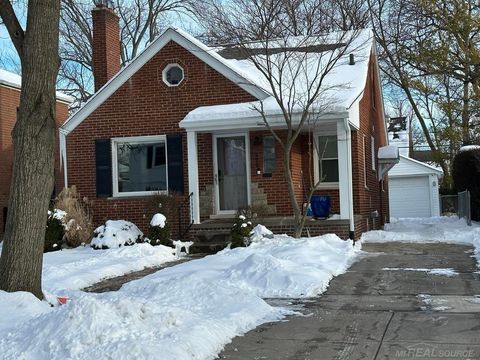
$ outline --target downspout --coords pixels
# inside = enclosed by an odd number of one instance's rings
[[[61,129],[59,129],[59,135],[60,155],[60,166],[61,168],[63,164],[64,182],[64,188],[68,188],[67,164],[67,158],[66,139],[67,133]]]
[[[344,118],[344,126],[346,134],[347,148],[347,166],[348,182],[349,216],[349,238],[353,241],[355,238],[355,226],[353,204],[353,186],[352,165],[352,161],[351,138],[351,131],[349,123],[348,118]]]

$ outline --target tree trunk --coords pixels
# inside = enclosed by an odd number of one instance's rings
[[[295,227],[293,236],[296,238],[300,237],[302,232],[303,226],[302,218],[300,209],[297,201],[296,196],[294,189],[293,179],[291,171],[290,164],[291,147],[287,144],[283,151],[283,164],[286,178],[287,182],[288,193],[294,216],[294,225]]]
[[[44,240],[48,206],[54,185],[55,121],[55,107],[56,103],[55,86],[59,63],[58,50],[58,38],[60,5],[59,0],[31,0],[28,5],[27,30],[20,46],[16,46],[20,56],[22,68],[22,84],[20,102],[17,114],[17,121],[13,131],[14,161],[8,213],[0,264],[0,289],[11,292],[16,291],[28,291],[42,300],[43,296],[41,285]]]

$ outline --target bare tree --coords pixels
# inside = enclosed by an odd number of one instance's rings
[[[45,230],[48,206],[54,183],[55,110],[56,100],[55,85],[58,72],[59,60],[58,55],[60,0],[32,0],[28,2],[27,27],[23,29],[15,13],[11,2],[7,0],[0,0],[0,15],[8,32],[20,59],[22,70],[21,96],[17,114],[17,120],[13,131],[14,161],[7,220],[0,263],[0,289],[11,292],[16,291],[29,291],[42,300],[41,279]]]
[[[96,0],[84,2],[73,0],[61,0],[60,45],[60,54],[62,61],[59,73],[59,84],[62,91],[75,97],[78,103],[85,102],[93,93],[92,58],[92,33],[91,12]],[[134,58],[140,51],[157,37],[161,28],[165,27],[169,20],[168,16],[173,14],[186,13],[190,8],[190,1],[178,0],[113,0],[112,6],[120,19],[121,64],[124,65]]]
[[[387,87],[401,89],[408,100],[422,131],[424,140],[434,155],[434,160],[441,166],[444,173],[443,186],[448,189],[452,186],[450,171],[451,162],[460,145],[472,141],[472,121],[478,113],[480,69],[478,65],[480,38],[480,8],[477,1],[449,0],[442,1],[424,0],[420,1],[408,0],[368,0],[372,23],[380,50],[381,67],[387,81]]]
[[[326,78],[336,67],[339,61],[347,52],[354,51],[352,45],[358,34],[354,31],[339,31],[325,35],[311,35],[315,32],[313,19],[321,19],[331,15],[328,7],[324,12],[319,9],[321,2],[271,0],[266,3],[255,0],[235,0],[226,5],[219,2],[210,2],[211,10],[209,18],[215,18],[209,34],[219,40],[227,39],[232,43],[219,52],[222,56],[248,61],[264,81],[264,86],[272,96],[251,106],[257,112],[282,149],[282,161],[288,189],[288,194],[293,213],[295,225],[294,237],[300,237],[307,217],[307,211],[296,196],[291,163],[292,148],[302,133],[307,133],[315,128],[320,118],[335,101],[335,90],[343,84],[329,84]],[[312,176],[309,176],[310,183],[305,199],[307,203],[321,183],[322,179],[315,183]],[[320,156],[324,150],[315,147],[315,140],[311,145]]]
[[[205,31],[205,40],[212,42],[231,42],[236,41],[235,35],[230,32],[229,28],[225,28],[225,21],[237,22],[242,29],[242,41],[304,35],[323,34],[333,31],[358,29],[368,27],[369,17],[368,8],[364,0],[236,0],[226,3],[221,0],[207,0],[193,3],[193,12]],[[249,24],[247,28],[242,27],[244,23]]]

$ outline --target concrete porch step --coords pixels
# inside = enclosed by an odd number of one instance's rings
[[[216,241],[200,242],[194,241],[194,243],[190,248],[190,254],[214,254],[226,248],[229,242],[221,241]]]

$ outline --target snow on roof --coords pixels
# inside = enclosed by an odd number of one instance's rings
[[[222,57],[218,54],[216,50],[207,46],[186,32],[177,28],[169,27],[165,31],[115,75],[98,91],[75,113],[62,126],[61,131],[67,134],[72,131],[77,126],[105,101],[121,86],[137,72],[141,67],[161,50],[168,42],[173,41],[178,44],[233,82],[258,99],[264,99],[269,95],[265,90],[255,84],[252,79],[253,76],[248,72],[243,70],[239,67],[235,67],[233,63]]]
[[[17,74],[1,69],[0,70],[0,85],[3,85],[14,88],[19,89],[21,88],[21,76]],[[57,99],[66,102],[70,103],[74,102],[74,98],[70,96],[63,93],[57,91],[56,94]]]
[[[406,156],[400,155],[400,162],[393,167],[388,174],[390,178],[391,177],[402,176],[400,177],[434,174],[441,176],[443,175],[443,171],[437,167],[419,161]]]
[[[383,160],[398,159],[399,157],[398,147],[391,145],[389,146],[384,146],[378,149],[378,158],[379,160]]]
[[[344,54],[338,61],[322,82],[322,92],[314,108],[320,109],[324,112],[335,112],[339,113],[348,111],[355,102],[362,94],[366,85],[369,60],[373,45],[373,36],[371,30],[362,30],[355,35]],[[328,59],[337,49],[327,51],[306,53],[298,51],[282,52],[268,55],[274,64],[283,64],[286,56],[288,61],[287,67],[294,71],[301,68],[299,73],[290,77],[288,70],[281,75],[274,74],[277,78],[281,78],[283,84],[282,88],[283,92],[288,94],[288,89],[295,87],[298,112],[303,110],[302,101],[307,95],[307,84],[311,84],[316,75],[320,73],[318,68],[323,69],[328,64]],[[186,128],[195,127],[197,122],[235,119],[244,118],[260,117],[258,110],[262,105],[262,111],[268,116],[273,116],[281,113],[280,107],[274,97],[271,96],[265,100],[246,103],[207,106],[194,109],[181,121],[180,126]],[[271,93],[273,92],[272,88],[267,79],[255,65],[249,59],[223,59],[240,72],[248,75],[257,86]],[[313,37],[308,44],[335,43],[334,39],[339,39],[338,32],[324,37]],[[266,61],[266,55],[255,55],[257,62]],[[350,65],[350,53],[355,55],[355,65]],[[300,41],[298,37],[289,39],[290,43]],[[348,34],[342,38],[349,39]],[[293,100],[286,98],[285,102]],[[302,36],[303,41],[307,41]],[[278,92],[281,87],[277,87]],[[295,113],[295,105],[293,109]]]

